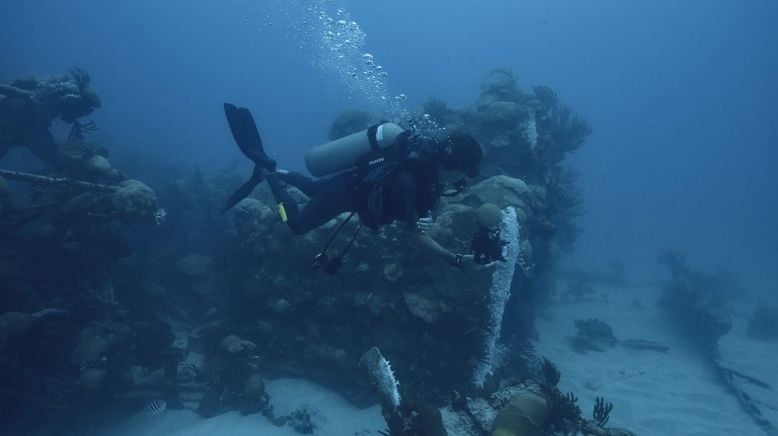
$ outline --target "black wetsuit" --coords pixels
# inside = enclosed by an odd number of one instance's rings
[[[322,179],[312,179],[295,172],[270,174],[267,178],[277,202],[283,203],[287,214],[287,224],[294,233],[302,234],[320,226],[343,212],[357,212],[363,224],[374,229],[397,220],[404,221],[409,230],[416,231],[416,221],[433,209],[439,197],[438,166],[433,157],[436,143],[432,138],[417,138],[404,139],[407,143],[402,145],[407,150],[415,150],[400,162],[387,164],[365,172],[358,169]],[[311,199],[301,210],[285,188],[285,183],[295,186]]]

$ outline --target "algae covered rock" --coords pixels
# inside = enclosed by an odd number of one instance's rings
[[[95,174],[108,176],[112,175],[112,171],[113,169],[110,162],[103,156],[97,154],[90,157],[85,163],[85,168],[89,171]]]
[[[246,243],[250,243],[263,234],[268,231],[269,227],[268,223],[274,215],[273,210],[257,199],[251,198],[247,198],[240,201],[232,210],[232,224],[233,232],[239,241]]]
[[[224,337],[220,343],[221,348],[231,354],[240,353],[246,351],[252,351],[256,349],[256,344],[250,341],[242,339],[236,335],[229,335]]]
[[[533,199],[533,192],[525,182],[519,179],[501,175],[489,178],[477,184],[468,190],[462,201],[465,204],[475,207],[479,207],[486,203],[492,203],[501,209],[507,206],[513,206],[522,209],[526,209],[531,203]]]
[[[429,293],[406,291],[403,296],[406,306],[411,314],[423,320],[428,323],[434,323],[439,319],[444,308],[440,299]]]
[[[221,342],[220,344],[221,348],[227,351],[231,348],[235,347],[241,340],[241,338],[236,335],[229,335],[225,337],[224,337]]]
[[[198,254],[191,254],[179,260],[176,264],[181,272],[188,276],[202,276],[209,273],[212,265],[213,265],[213,260],[209,257]]]
[[[78,385],[82,390],[89,392],[96,392],[101,390],[104,384],[104,380],[107,373],[104,369],[98,368],[87,368],[79,374]]]
[[[490,104],[486,107],[482,116],[484,122],[491,126],[502,128],[509,128],[516,127],[525,115],[525,109],[515,102],[503,101],[497,101]]]
[[[499,226],[502,219],[502,213],[500,209],[495,204],[491,203],[484,203],[478,210],[478,215],[479,223],[483,226],[491,228]]]
[[[435,220],[435,224],[429,232],[430,236],[440,243],[448,247],[456,247],[457,241],[468,241],[479,228],[478,214],[477,210],[469,206],[458,204],[449,204],[442,209]]]
[[[76,346],[69,355],[69,363],[73,366],[77,367],[82,365],[100,361],[109,351],[111,344],[109,340],[97,332],[95,328],[91,327],[85,327],[80,334],[78,342]]]
[[[598,319],[587,319],[585,320],[575,320],[574,323],[578,331],[576,335],[570,338],[570,342],[573,350],[580,354],[584,354],[588,351],[602,352],[615,346],[617,341],[610,326],[604,322]]]
[[[129,179],[120,183],[118,189],[112,193],[112,203],[121,220],[127,223],[134,224],[154,221],[155,213],[158,208],[156,196],[153,190],[143,183],[137,180]]]
[[[246,381],[244,384],[244,394],[250,397],[255,398],[262,398],[267,396],[264,382],[261,376],[257,374],[252,374]]]
[[[549,415],[548,405],[542,397],[530,392],[526,392],[517,396],[507,405],[499,411],[495,420],[495,426],[491,436],[542,436],[544,433],[544,427]]]

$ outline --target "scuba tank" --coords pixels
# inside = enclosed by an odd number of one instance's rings
[[[316,177],[320,177],[340,172],[358,166],[362,159],[366,156],[374,153],[378,154],[384,149],[392,146],[399,135],[404,132],[403,128],[391,122],[374,125],[365,130],[329,142],[310,149],[306,152],[305,159],[306,166],[309,172]]]

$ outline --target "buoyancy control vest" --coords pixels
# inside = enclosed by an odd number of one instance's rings
[[[406,176],[411,178],[413,182],[420,182],[410,173],[419,173],[420,169],[434,166],[433,172],[438,167],[432,163],[437,159],[439,148],[438,141],[431,138],[418,136],[394,123],[387,122],[374,125],[367,129],[307,150],[305,160],[309,172],[315,176],[324,176],[349,171],[353,173],[353,189],[361,221],[374,229],[392,219],[392,212],[384,207],[384,185],[403,171],[407,172]],[[423,186],[422,191],[428,191],[431,187]],[[437,179],[436,175],[423,179]]]
[[[388,195],[396,201],[388,203],[394,207],[386,208],[386,189],[390,184],[394,189],[398,189],[397,180],[404,179],[409,183],[414,185],[416,204],[419,213],[425,213],[433,208],[438,196],[436,153],[438,142],[432,138],[416,136],[407,131],[398,137],[393,147],[385,149],[378,153],[366,155],[357,166],[355,190],[356,201],[360,208],[358,211],[362,222],[374,229],[395,219],[406,218],[397,214],[397,196]]]

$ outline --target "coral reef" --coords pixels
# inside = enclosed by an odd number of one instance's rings
[[[0,129],[0,158],[12,147],[22,146],[28,148],[52,170],[64,171],[62,160],[68,161],[67,156],[59,153],[48,128],[57,117],[66,123],[74,123],[80,118],[88,115],[101,106],[100,100],[90,83],[90,76],[82,69],[74,68],[66,75],[60,75],[42,78],[32,77],[17,80],[10,84],[0,84]]]
[[[87,140],[96,126],[75,116],[100,103],[90,91],[88,76],[77,71],[60,80],[32,78],[0,87],[0,138],[12,124],[47,138],[49,123],[58,116],[72,124],[70,139],[62,143],[1,143],[0,154],[12,145],[35,148],[50,172],[25,175],[0,191],[0,247],[0,284],[4,289],[0,313],[32,314],[31,326],[0,321],[0,335],[5,339],[0,368],[4,377],[15,382],[6,389],[26,399],[1,398],[23,410],[25,431],[101,415],[116,407],[134,414],[157,401],[209,417],[230,410],[262,414],[273,422],[316,433],[316,408],[305,408],[286,416],[274,416],[263,377],[302,376],[337,390],[356,405],[369,405],[377,400],[368,375],[357,376],[361,356],[375,347],[381,357],[368,366],[381,369],[381,390],[390,434],[489,434],[501,409],[508,407],[528,415],[531,402],[541,398],[558,427],[587,420],[569,417],[578,409],[573,397],[529,384],[533,315],[549,291],[555,257],[575,240],[574,220],[583,210],[573,177],[566,177],[562,159],[582,144],[586,132],[577,116],[564,110],[553,92],[543,87],[524,93],[509,69],[490,73],[473,107],[455,110],[439,99],[429,99],[418,122],[463,129],[475,135],[485,148],[484,176],[458,195],[441,200],[428,233],[448,249],[467,254],[480,229],[499,230],[483,263],[455,271],[424,256],[403,243],[403,230],[393,225],[356,239],[338,274],[326,276],[307,269],[333,230],[346,219],[342,216],[303,236],[294,236],[278,221],[272,196],[264,184],[224,216],[214,213],[240,180],[233,165],[213,174],[150,163],[141,156],[120,165],[139,180],[129,180],[109,161],[106,149]],[[60,109],[47,105],[44,118],[33,120],[31,112],[4,112],[10,103],[49,96],[54,101],[68,94],[78,97]],[[334,121],[330,135],[336,138],[365,128],[375,118],[364,112],[346,111]],[[20,182],[29,188],[31,211],[12,208],[24,202],[15,188]],[[68,315],[34,317],[44,307],[58,307]],[[160,204],[167,210],[164,226],[142,226],[161,217]],[[41,416],[36,400],[61,414]],[[357,230],[353,220],[343,226],[346,233]],[[293,192],[302,203],[306,196]]]
[[[158,209],[157,201],[155,193],[146,185],[139,181],[129,179],[118,184],[119,188],[112,193],[112,203],[120,219],[124,222],[132,224],[143,223],[153,223],[155,219],[155,215]]]
[[[487,75],[487,79],[481,85],[481,94],[478,103],[478,107],[484,107],[497,101],[518,102],[522,100],[523,94],[519,87],[511,68],[500,68],[491,71]]]

